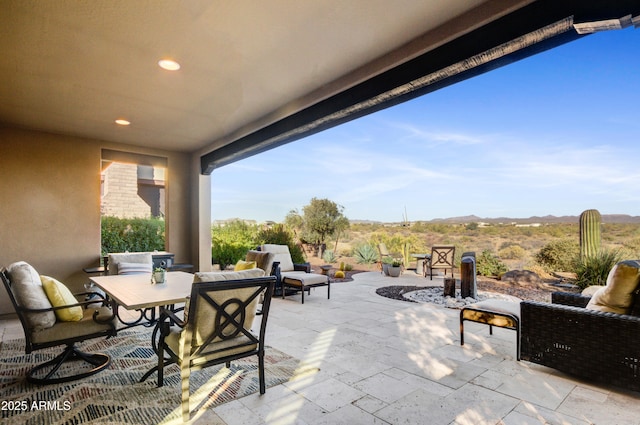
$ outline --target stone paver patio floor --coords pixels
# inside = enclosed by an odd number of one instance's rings
[[[389,285],[425,286],[442,285],[442,278],[425,279],[408,270],[398,278],[385,277],[376,272],[355,274],[354,281],[331,284],[331,299],[327,300],[325,287],[314,289],[302,305],[299,295],[273,299],[267,333],[267,344],[300,359],[301,369],[318,368],[318,372],[301,374],[291,381],[268,389],[265,395],[254,394],[196,414],[193,423],[239,425],[262,424],[514,424],[640,424],[640,393],[584,382],[545,367],[515,359],[515,332],[497,327],[491,336],[487,326],[471,322],[465,322],[465,345],[461,347],[459,335],[459,310],[428,304],[411,303],[384,298],[375,293],[376,288]],[[23,337],[18,320],[0,320],[0,333],[4,340]]]

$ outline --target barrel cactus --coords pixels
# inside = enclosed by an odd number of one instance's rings
[[[600,248],[601,234],[601,215],[598,210],[594,209],[584,210],[580,216],[580,235],[579,239],[580,245],[580,252],[581,258],[594,257]]]

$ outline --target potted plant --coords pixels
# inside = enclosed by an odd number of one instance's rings
[[[165,283],[166,271],[164,268],[158,267],[154,269],[153,277],[156,284]]]
[[[388,267],[388,272],[389,276],[394,277],[399,277],[401,273],[401,271],[402,261],[398,260],[393,260],[392,264]]]
[[[392,264],[394,259],[388,256],[384,256],[381,261],[382,265],[382,271],[385,276],[389,276],[389,268]]]

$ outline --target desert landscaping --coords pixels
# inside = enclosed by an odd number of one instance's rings
[[[306,259],[314,268],[331,263],[330,275],[334,276],[341,263],[350,265],[353,269],[345,272],[345,278],[331,279],[336,282],[349,282],[353,274],[368,271],[380,271],[379,263],[361,263],[353,254],[354,248],[363,244],[375,245],[384,241],[391,251],[401,251],[404,243],[409,244],[410,254],[429,252],[430,246],[437,244],[455,244],[458,260],[461,252],[472,251],[478,256],[483,252],[491,253],[495,259],[506,266],[507,274],[477,276],[478,290],[510,295],[526,300],[549,301],[551,292],[556,291],[579,292],[579,288],[572,284],[574,275],[570,270],[554,270],[539,263],[536,258],[544,247],[566,244],[573,245],[577,251],[579,242],[579,232],[578,217],[562,218],[568,222],[555,222],[517,223],[464,223],[452,222],[438,223],[416,222],[408,226],[404,223],[389,224],[367,223],[352,223],[347,231],[342,233],[338,240],[329,239],[326,249],[334,253],[335,261],[330,263],[318,256],[310,249],[306,250]],[[602,249],[618,252],[622,259],[640,258],[640,224],[621,218],[614,222],[604,220],[616,220],[605,216],[601,227]],[[412,288],[398,288],[387,295],[392,298],[404,299],[395,292],[406,292]],[[413,257],[403,273],[415,273],[415,261]],[[389,277],[389,286],[398,285],[397,281]],[[424,282],[424,286],[430,286],[428,277]],[[455,274],[459,280],[459,268]]]

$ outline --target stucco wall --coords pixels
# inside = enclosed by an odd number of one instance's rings
[[[193,240],[198,238],[191,225],[193,196],[199,192],[188,187],[194,173],[189,166],[193,160],[190,154],[136,149],[129,146],[8,128],[0,128],[0,267],[5,267],[15,261],[24,260],[32,264],[40,274],[50,275],[66,283],[75,291],[81,290],[88,279],[82,268],[97,266],[100,253],[100,173],[102,148],[129,150],[145,154],[162,155],[168,157],[167,184],[167,250],[176,254],[175,262],[185,262],[198,265],[192,258],[199,249],[193,250]],[[12,311],[3,287],[0,291],[0,315]]]

